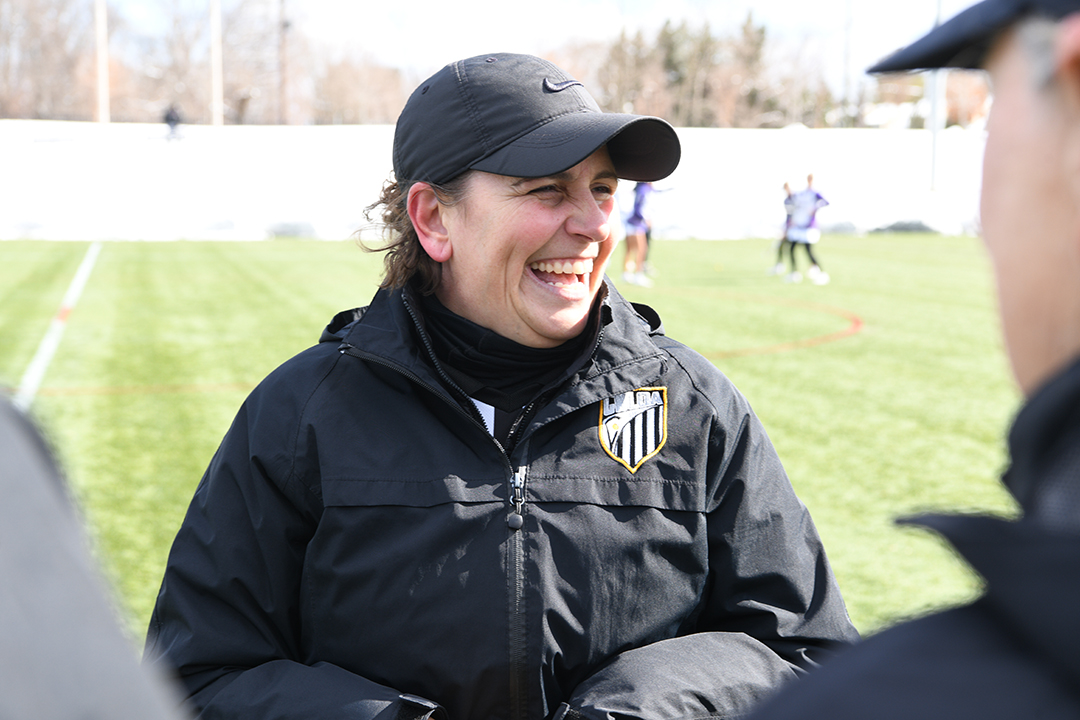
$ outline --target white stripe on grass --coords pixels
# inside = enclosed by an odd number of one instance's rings
[[[48,329],[24,373],[14,396],[13,403],[21,412],[26,412],[32,404],[46,372],[58,348],[67,324],[68,317],[75,306],[88,280],[101,249],[101,242],[94,242],[88,249],[63,298],[59,309],[51,321]]]

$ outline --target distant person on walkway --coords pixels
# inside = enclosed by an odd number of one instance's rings
[[[648,201],[655,191],[652,182],[636,182],[634,189],[634,201],[632,211],[625,220],[626,238],[623,279],[628,283],[645,287],[652,287],[652,282],[648,277],[645,270],[651,230],[651,222],[647,214]]]
[[[788,282],[801,282],[802,276],[797,269],[796,256],[796,247],[803,247],[810,263],[806,276],[815,284],[827,284],[830,278],[822,269],[812,250],[812,246],[820,240],[820,231],[817,226],[817,211],[830,204],[825,198],[813,188],[813,174],[807,175],[807,187],[790,197],[790,206],[786,237],[790,255],[790,272],[784,279]]]
[[[976,602],[887,629],[808,674],[752,717],[756,720],[838,720],[1075,719],[1080,717],[1080,448],[1080,204],[1080,0],[984,0],[869,69],[886,73],[945,67],[988,70],[994,97],[988,122],[982,170],[981,211],[983,239],[995,272],[1004,341],[1015,379],[1025,399],[1007,438],[1011,464],[1002,479],[1023,510],[1019,520],[967,515],[921,517],[910,521],[941,533],[985,580],[985,590]]]
[[[163,117],[163,120],[169,128],[169,132],[167,138],[168,140],[179,139],[178,127],[182,120],[178,107],[174,103],[169,105]]]

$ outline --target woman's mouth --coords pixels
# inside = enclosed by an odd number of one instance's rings
[[[577,283],[587,283],[588,277],[593,271],[593,259],[542,261],[532,262],[529,267],[540,280],[555,287],[565,287]]]

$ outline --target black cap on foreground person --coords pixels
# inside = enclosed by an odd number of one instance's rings
[[[605,144],[620,178],[652,182],[668,176],[680,162],[680,145],[675,130],[665,121],[655,117],[603,112],[582,84],[551,63],[530,55],[498,53],[459,60],[444,67],[415,90],[397,121],[393,151],[393,170],[398,180],[443,184],[470,169],[523,178],[543,177],[568,170]]]
[[[982,166],[981,209],[982,240],[994,270],[1004,343],[1016,382],[1025,399],[1008,435],[1010,465],[1002,479],[1023,513],[1017,520],[975,515],[937,515],[909,520],[941,534],[986,583],[981,596],[972,603],[891,627],[833,658],[766,702],[751,716],[752,720],[791,720],[806,718],[897,720],[1016,719],[1061,720],[1080,717],[1080,614],[1080,417],[1080,172],[1080,0],[983,0],[870,68],[875,73],[951,67],[987,70],[994,91]]]
[[[1017,20],[1029,16],[1041,16],[1055,21],[1080,10],[1080,3],[1075,0],[984,0],[961,12],[914,42],[898,50],[869,68],[867,72],[872,74],[948,68],[981,70],[990,46],[1000,33],[1013,25]]]
[[[88,549],[87,541],[51,454],[36,429],[7,400],[0,398],[0,665],[0,719],[15,720],[179,720],[184,716],[170,687],[149,668],[139,664],[134,646],[123,636]]]

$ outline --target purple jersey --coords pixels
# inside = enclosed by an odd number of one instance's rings
[[[798,243],[816,243],[820,237],[820,232],[816,226],[816,212],[829,204],[822,196],[811,188],[807,188],[792,195],[785,203],[789,216],[785,239]]]
[[[644,213],[646,202],[649,196],[655,191],[651,183],[639,182],[634,189],[634,203],[632,212],[625,220],[626,230],[628,234],[643,234],[647,233],[649,229],[649,225]]]
[[[791,218],[790,223],[791,227],[805,229],[816,227],[816,212],[829,204],[819,193],[809,187],[792,195],[790,199],[790,211]]]

